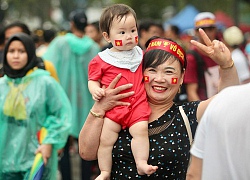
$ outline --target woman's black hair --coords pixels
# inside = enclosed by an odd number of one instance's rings
[[[32,38],[28,35],[24,33],[17,33],[12,36],[9,39],[6,45],[5,45],[3,57],[3,70],[6,75],[11,78],[20,78],[26,75],[26,74],[29,70],[34,68],[37,64],[37,60],[35,44]],[[27,63],[23,68],[19,70],[15,70],[10,67],[7,61],[7,53],[10,45],[12,41],[13,41],[16,40],[21,41],[24,46],[27,53],[28,58],[28,62]]]
[[[179,59],[169,52],[159,49],[152,49],[154,50],[147,51],[145,52],[143,60],[143,71],[148,68],[151,67],[155,68],[156,67],[162,64],[167,61],[170,57],[174,58],[174,59],[179,61],[181,66],[182,72],[183,72],[187,65],[186,54],[184,54],[184,65],[181,63]],[[145,44],[145,47],[148,47],[149,43],[153,40],[158,38],[168,40],[173,42],[176,43],[176,42],[170,39],[166,38],[161,38],[156,36],[152,36]]]

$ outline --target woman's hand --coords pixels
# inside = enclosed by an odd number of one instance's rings
[[[36,153],[41,153],[43,158],[44,164],[46,165],[48,161],[49,157],[50,158],[52,150],[52,145],[50,144],[41,144],[38,148],[35,153],[38,154]]]
[[[232,64],[232,60],[230,51],[225,45],[225,44],[220,41],[216,40],[211,41],[206,34],[202,29],[199,29],[199,32],[201,36],[204,41],[205,45],[194,40],[191,40],[191,43],[197,47],[201,52],[215,61],[220,67],[225,68],[230,67]]]
[[[219,70],[220,75],[220,79],[218,87],[218,92],[227,87],[235,85],[239,85],[239,80],[236,68],[235,67],[233,61],[231,57],[231,54],[229,50],[225,45],[225,44],[220,41],[216,40],[211,41],[206,34],[202,29],[199,29],[199,32],[204,41],[205,45],[193,40],[191,40],[191,43],[196,46],[199,50],[207,56],[214,60],[220,67],[220,72]],[[214,97],[210,97],[210,98],[200,103],[197,110],[197,118],[198,122],[199,122],[208,105]]]
[[[128,89],[132,87],[132,84],[128,84],[120,86],[115,88],[115,87],[117,83],[121,77],[121,73],[115,77],[115,78],[105,90],[105,97],[104,97],[99,101],[94,103],[93,107],[92,107],[91,111],[100,116],[98,117],[100,118],[93,116],[90,112],[83,126],[79,135],[79,153],[82,158],[86,160],[95,160],[97,157],[97,153],[100,142],[100,137],[104,120],[101,117],[105,116],[105,112],[111,109],[116,106],[128,106],[129,104],[128,102],[124,102],[120,101],[122,99],[130,96],[134,94],[134,92],[133,91],[125,93],[119,93],[121,92]]]
[[[100,101],[96,102],[92,108],[92,111],[98,114],[103,115],[105,114],[105,112],[117,106],[128,106],[131,104],[127,102],[119,101],[122,99],[130,96],[134,94],[134,91],[129,92],[120,94],[120,92],[121,92],[130,88],[134,85],[130,84],[126,84],[115,88],[115,87],[117,83],[120,79],[121,78],[121,74],[118,74],[110,84],[107,88],[103,87],[105,90],[105,95]]]

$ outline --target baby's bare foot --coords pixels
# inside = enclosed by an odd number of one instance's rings
[[[138,165],[137,170],[138,174],[141,175],[146,175],[144,174],[150,175],[154,173],[158,168],[158,166],[154,166],[146,164],[142,164],[144,165]]]

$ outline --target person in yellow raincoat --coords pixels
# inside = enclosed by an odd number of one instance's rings
[[[64,147],[69,133],[70,126],[70,122],[72,118],[71,106],[66,94],[59,83],[49,75],[49,72],[36,68],[36,63],[37,57],[35,53],[35,45],[31,37],[23,33],[19,33],[12,36],[8,41],[4,50],[3,67],[4,75],[0,80],[0,169],[0,180],[17,180],[27,179],[29,175],[34,159],[36,153],[41,153],[44,161],[45,166],[42,178],[44,180],[56,180],[58,161],[57,154],[57,150]],[[42,128],[46,129],[47,135],[40,146],[37,137],[37,132]]]

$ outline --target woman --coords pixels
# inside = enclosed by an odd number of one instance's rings
[[[161,38],[152,38],[147,43],[147,49],[144,56],[143,68],[145,88],[147,93],[149,104],[152,112],[149,121],[150,156],[148,162],[153,165],[157,165],[158,169],[155,173],[149,176],[139,176],[136,172],[136,168],[129,145],[131,140],[128,130],[121,131],[118,139],[113,148],[113,156],[112,179],[133,179],[137,178],[146,179],[185,179],[189,160],[189,155],[190,143],[187,128],[178,106],[174,104],[173,100],[179,89],[183,81],[186,64],[185,54],[182,48],[174,42]],[[86,122],[83,127],[79,137],[80,147],[80,153],[83,159],[96,159],[96,154],[99,143],[99,139],[103,122],[101,118],[111,107],[118,105],[129,105],[119,101],[119,99],[130,96],[133,96],[133,92],[122,94],[116,94],[132,86],[130,84],[114,88],[121,75],[118,75],[111,85],[106,90],[106,97],[99,102],[96,102],[92,108],[95,115],[89,114]],[[216,40],[211,42],[203,30],[200,29],[199,31],[207,46],[201,44],[196,41],[191,41],[191,43],[199,48],[204,53],[213,59],[220,67],[220,74],[221,78],[219,91],[228,86],[239,84],[237,73],[232,61],[230,51],[226,48],[224,44]],[[186,103],[181,106],[188,118],[193,137],[194,136],[197,125],[207,106],[212,98],[205,101],[199,101]]]
[[[17,180],[28,179],[30,172],[36,153],[41,153],[45,166],[42,179],[51,180],[55,180],[56,178],[58,160],[57,155],[57,150],[63,147],[67,139],[71,118],[71,109],[69,101],[65,93],[59,84],[51,77],[47,71],[36,68],[37,60],[35,52],[35,45],[31,37],[23,33],[17,33],[10,38],[5,46],[3,63],[4,77],[0,78],[0,105],[1,109],[0,114],[0,164],[0,179],[6,179]],[[39,144],[37,134],[42,128],[46,135],[41,144]]]

